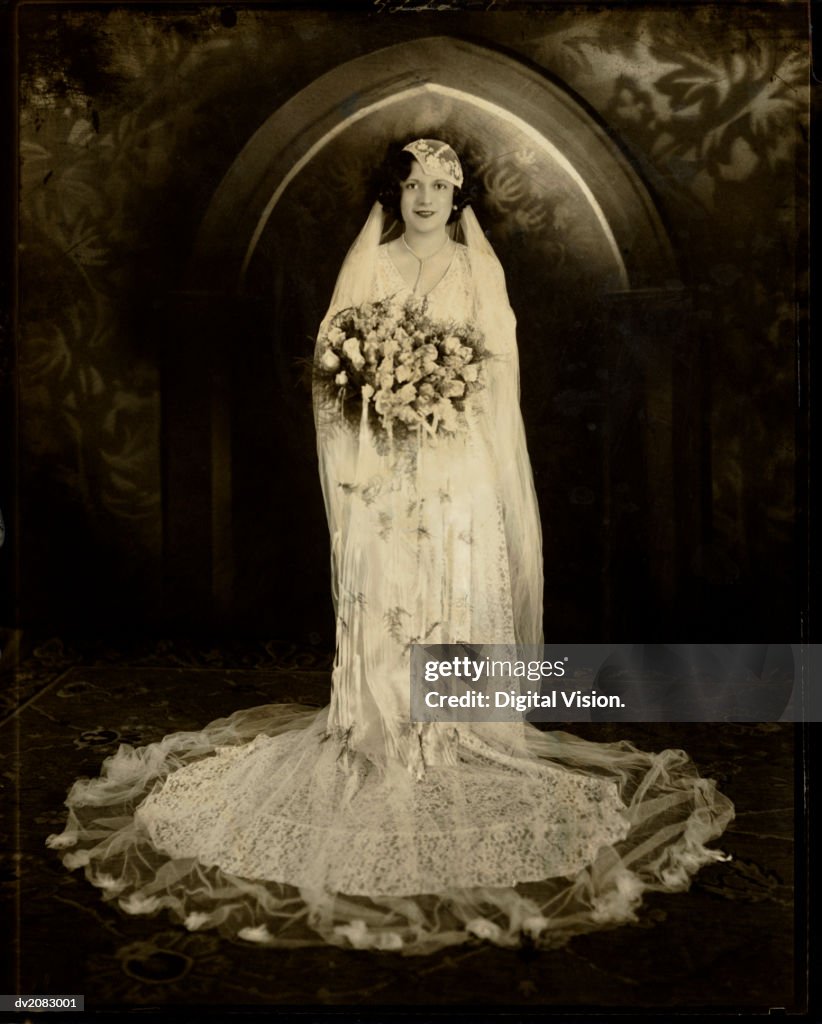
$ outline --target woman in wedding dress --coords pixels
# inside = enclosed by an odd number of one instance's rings
[[[188,929],[218,928],[228,937],[275,946],[327,944],[419,954],[481,938],[509,947],[526,937],[547,948],[580,933],[633,919],[646,890],[683,891],[699,866],[724,856],[704,845],[721,833],[734,813],[731,806],[677,749],[647,755],[626,742],[600,745],[524,723],[413,723],[409,705],[409,651],[412,643],[542,643],[542,569],[540,524],[520,411],[515,323],[499,264],[470,207],[460,162],[450,145],[419,138],[391,157],[388,182],[347,256],[317,342],[315,404],[319,463],[330,533],[337,642],[330,706],[320,710],[277,704],[237,712],[196,732],[176,733],[138,750],[122,745],[95,780],[79,779],[68,794],[68,825],[47,842],[127,914],[170,913]],[[410,316],[440,329],[438,356],[432,337],[403,335],[414,358],[384,344]],[[352,403],[350,373],[365,368],[370,350],[376,385],[362,385]],[[340,326],[350,316],[371,318],[361,337],[347,338]],[[422,388],[421,360],[433,376],[450,374],[448,388]],[[385,221],[394,218],[403,231],[385,243]],[[478,342],[474,369],[464,369],[471,358],[469,336]]]

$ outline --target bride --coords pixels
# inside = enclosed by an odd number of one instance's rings
[[[476,221],[459,157],[445,141],[419,138],[389,155],[383,189],[346,258],[317,341],[314,402],[320,472],[330,532],[337,639],[330,706],[321,710],[274,704],[240,711],[197,732],[177,733],[140,749],[122,745],[96,779],[76,781],[69,795],[66,831],[47,840],[71,870],[83,866],[87,879],[130,915],[168,911],[188,929],[218,928],[226,936],[277,947],[325,943],[419,954],[478,939],[514,946],[525,936],[542,946],[555,946],[573,935],[633,919],[645,891],[686,889],[699,866],[724,856],[704,845],[722,832],[734,813],[731,805],[679,750],[645,754],[628,742],[597,744],[523,723],[413,723],[409,707],[409,651],[413,643],[542,643],[542,562],[539,518],[520,411],[515,323],[499,262]],[[402,229],[384,242],[386,219]]]

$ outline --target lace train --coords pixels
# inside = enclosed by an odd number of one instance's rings
[[[138,750],[124,745],[104,763],[101,778],[77,780],[68,796],[69,819],[64,833],[48,838],[68,868],[84,867],[87,878],[129,914],[154,914],[166,909],[189,929],[216,928],[229,937],[283,947],[323,943],[421,954],[478,937],[513,946],[526,934],[542,947],[560,944],[572,935],[631,920],[646,890],[685,890],[691,876],[702,864],[725,856],[703,845],[722,832],[733,815],[731,803],[698,774],[682,750],[647,755],[626,742],[598,745],[564,733],[527,729],[525,754],[505,754],[464,726],[456,736],[457,763],[429,766],[420,779],[398,763],[382,769],[347,747],[344,736],[328,732],[328,710],[271,705],[238,712],[197,732],[176,733]]]

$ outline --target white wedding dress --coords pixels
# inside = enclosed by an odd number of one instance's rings
[[[647,890],[683,890],[700,865],[724,856],[704,845],[724,831],[733,808],[678,750],[644,754],[628,743],[598,744],[524,724],[412,724],[409,715],[409,649],[412,642],[540,643],[542,580],[539,522],[519,410],[515,327],[500,272],[485,254],[458,245],[446,274],[427,297],[435,318],[480,324],[489,350],[486,387],[470,399],[461,433],[387,451],[378,446],[365,423],[357,434],[317,402],[318,453],[331,537],[337,643],[330,706],[320,711],[276,704],[235,713],[196,732],[178,733],[138,750],[124,746],[104,764],[100,779],[78,779],[69,795],[67,829],[49,840],[69,868],[84,867],[87,879],[129,914],[169,912],[189,929],[217,927],[230,938],[279,946],[323,943],[421,954],[479,938],[514,946],[525,936],[545,947],[576,934],[630,920]],[[369,270],[369,298],[407,298],[409,289],[381,245]],[[351,297],[338,287],[336,308]]]

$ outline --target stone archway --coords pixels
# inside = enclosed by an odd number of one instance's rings
[[[445,124],[447,137],[477,142],[490,196],[491,232],[518,298],[514,308],[527,310],[551,286],[562,299],[578,293],[578,306],[597,305],[585,346],[593,339],[602,351],[598,376],[612,363],[624,367],[621,345],[630,332],[631,380],[620,379],[618,396],[606,376],[586,392],[596,409],[574,438],[560,437],[560,444],[589,446],[581,461],[594,479],[563,484],[577,506],[563,513],[575,523],[581,518],[591,551],[590,580],[582,579],[579,602],[588,600],[600,610],[586,622],[586,629],[613,629],[614,579],[608,570],[621,543],[614,481],[631,479],[630,506],[645,504],[653,489],[653,508],[640,533],[650,539],[648,570],[650,591],[663,598],[673,589],[673,501],[692,462],[677,455],[674,373],[676,334],[646,339],[658,309],[677,310],[682,296],[673,252],[655,205],[639,174],[605,129],[571,93],[512,57],[458,39],[439,37],[410,41],[366,54],[323,75],[272,114],[245,145],[215,193],[202,224],[191,261],[183,320],[215,338],[209,349],[209,393],[198,396],[201,431],[210,452],[208,474],[201,477],[202,525],[194,541],[189,528],[175,530],[174,509],[185,501],[190,522],[190,493],[175,501],[173,471],[167,475],[167,551],[208,543],[210,603],[218,621],[229,615],[239,591],[235,534],[243,529],[236,496],[243,488],[236,475],[235,422],[246,404],[238,399],[230,336],[250,348],[260,345],[259,325],[272,311],[259,305],[266,282],[293,258],[303,223],[319,224],[341,181],[328,182],[330,165],[344,168],[347,185],[363,176],[362,153],[386,138],[428,133]],[[321,314],[338,264],[364,213],[357,187],[328,231],[314,233],[331,238],[326,267],[301,257],[317,279],[306,283],[305,322],[289,323],[291,335],[306,335]],[[177,444],[173,422],[175,403],[170,400],[166,431],[170,465],[189,457],[191,433]],[[547,495],[556,464],[537,458],[534,467]],[[564,415],[532,398],[531,422]],[[571,410],[584,385],[568,381],[563,393]],[[629,437],[611,428],[627,419],[643,423]],[[559,306],[538,321],[550,334]],[[566,336],[578,323],[571,312],[561,328]],[[633,467],[626,470],[625,448],[632,448]],[[192,553],[180,566],[204,561]],[[545,443],[557,444],[556,428]],[[567,546],[560,530],[557,548]],[[280,293],[289,289],[278,277]]]

